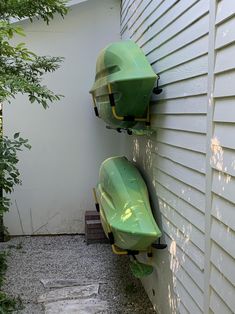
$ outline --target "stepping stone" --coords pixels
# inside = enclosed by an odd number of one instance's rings
[[[46,303],[53,302],[61,300],[77,299],[90,298],[95,296],[98,294],[99,286],[98,284],[91,284],[93,285],[76,286],[72,287],[68,287],[52,290],[49,291],[45,293],[38,297],[37,302],[40,303]]]
[[[102,313],[108,313],[108,305],[106,301],[91,298],[89,299],[69,300],[53,302],[51,303],[46,303],[44,306],[45,310],[45,314],[95,314]]]
[[[95,280],[85,278],[69,279],[64,279],[60,278],[62,279],[42,279],[39,281],[43,284],[44,288],[50,288],[48,289],[55,288],[59,288],[76,286],[89,285],[91,284],[108,283],[104,281],[95,282]]]

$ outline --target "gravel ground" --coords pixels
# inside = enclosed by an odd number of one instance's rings
[[[99,298],[108,302],[109,309],[107,314],[116,313],[127,313],[148,314],[155,313],[149,300],[139,280],[133,277],[129,268],[128,257],[124,256],[117,256],[112,253],[110,245],[106,244],[91,244],[87,246],[83,236],[79,235],[71,236],[20,237],[14,238],[5,243],[0,243],[0,250],[7,250],[11,252],[8,258],[8,270],[6,276],[6,281],[3,289],[11,295],[15,297],[19,296],[23,302],[24,308],[19,314],[39,314],[43,313],[42,305],[37,303],[37,297],[46,291],[39,279],[79,279],[96,283],[100,281]]]

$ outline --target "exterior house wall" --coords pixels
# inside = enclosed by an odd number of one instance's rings
[[[122,39],[133,39],[143,50],[156,73],[160,74],[160,87],[164,90],[161,94],[152,98],[151,113],[151,125],[156,131],[155,135],[148,138],[133,137],[132,148],[128,152],[140,168],[148,184],[155,215],[164,233],[164,239],[168,245],[168,251],[155,251],[153,261],[155,268],[153,275],[142,281],[158,313],[235,313],[235,279],[234,275],[235,261],[235,192],[235,142],[234,138],[235,126],[235,64],[234,60],[235,50],[235,2],[228,0],[166,0],[162,1],[138,0],[123,0],[121,11],[121,29]]]
[[[31,50],[41,55],[63,56],[65,59],[60,69],[54,73],[47,75],[45,82],[52,90],[65,96],[62,100],[51,105],[46,111],[37,104],[29,104],[26,98],[19,96],[12,104],[4,106],[4,134],[11,136],[16,132],[20,131],[22,137],[27,138],[32,146],[31,151],[25,151],[20,154],[20,171],[23,184],[17,187],[12,196],[12,207],[10,211],[5,217],[5,223],[10,233],[15,235],[28,234],[83,233],[84,229],[84,211],[88,209],[94,209],[92,194],[92,188],[97,183],[99,166],[105,158],[119,154],[121,147],[120,136],[114,132],[106,130],[102,121],[96,118],[93,112],[92,98],[89,94],[95,75],[95,66],[98,53],[106,44],[120,39],[120,0],[101,0],[97,1],[75,1],[80,3],[72,6],[64,20],[56,16],[49,26],[37,19],[32,25],[27,19],[21,22],[27,34],[27,38],[19,38],[19,41],[24,41]]]

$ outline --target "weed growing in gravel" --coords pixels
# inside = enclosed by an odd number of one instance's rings
[[[8,245],[8,249],[14,249],[21,250],[23,248],[22,243],[23,242],[19,242],[17,245],[13,245],[13,244]]]
[[[2,285],[4,280],[4,275],[6,271],[7,267],[6,260],[7,253],[5,252],[0,252],[0,289]]]
[[[130,283],[125,286],[125,290],[126,294],[130,294],[128,295],[133,294],[134,294],[138,292],[138,290],[135,284],[131,283]]]
[[[5,252],[0,252],[0,313],[3,314],[9,313],[16,310],[22,309],[22,303],[19,297],[17,299],[9,297],[6,293],[1,290],[4,281],[4,277],[7,267],[6,261],[7,253]]]

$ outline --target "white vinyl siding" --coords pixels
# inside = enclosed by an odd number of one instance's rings
[[[210,285],[213,292],[211,295],[210,306],[211,310],[216,312],[231,313],[235,313],[235,279],[234,275],[235,263],[235,157],[235,141],[234,137],[235,125],[235,65],[234,61],[235,49],[235,2],[226,0],[218,1],[216,20],[215,45],[215,60],[214,77],[215,81],[214,92],[214,109],[213,122],[214,126],[213,141],[212,165],[213,169],[212,185],[211,234],[211,266]]]
[[[156,130],[156,135],[143,138],[133,137],[133,159],[141,169],[150,188],[150,194],[154,202],[155,213],[159,223],[164,232],[164,239],[168,245],[168,264],[166,254],[157,252],[153,256],[157,268],[162,262],[171,269],[171,275],[167,277],[164,272],[151,279],[143,281],[147,291],[156,290],[157,296],[149,295],[158,313],[230,313],[235,312],[234,296],[235,242],[235,138],[235,4],[229,0],[216,1],[204,0],[166,0],[162,1],[148,0],[122,0],[121,19],[121,32],[123,40],[130,39],[135,41],[142,49],[156,73],[160,75],[159,85],[164,91],[159,95],[153,95],[151,106],[151,127]],[[160,289],[161,276],[169,280],[169,292]],[[158,299],[163,297],[165,308]],[[174,297],[170,292],[173,285]],[[212,10],[216,12],[215,18]]]

